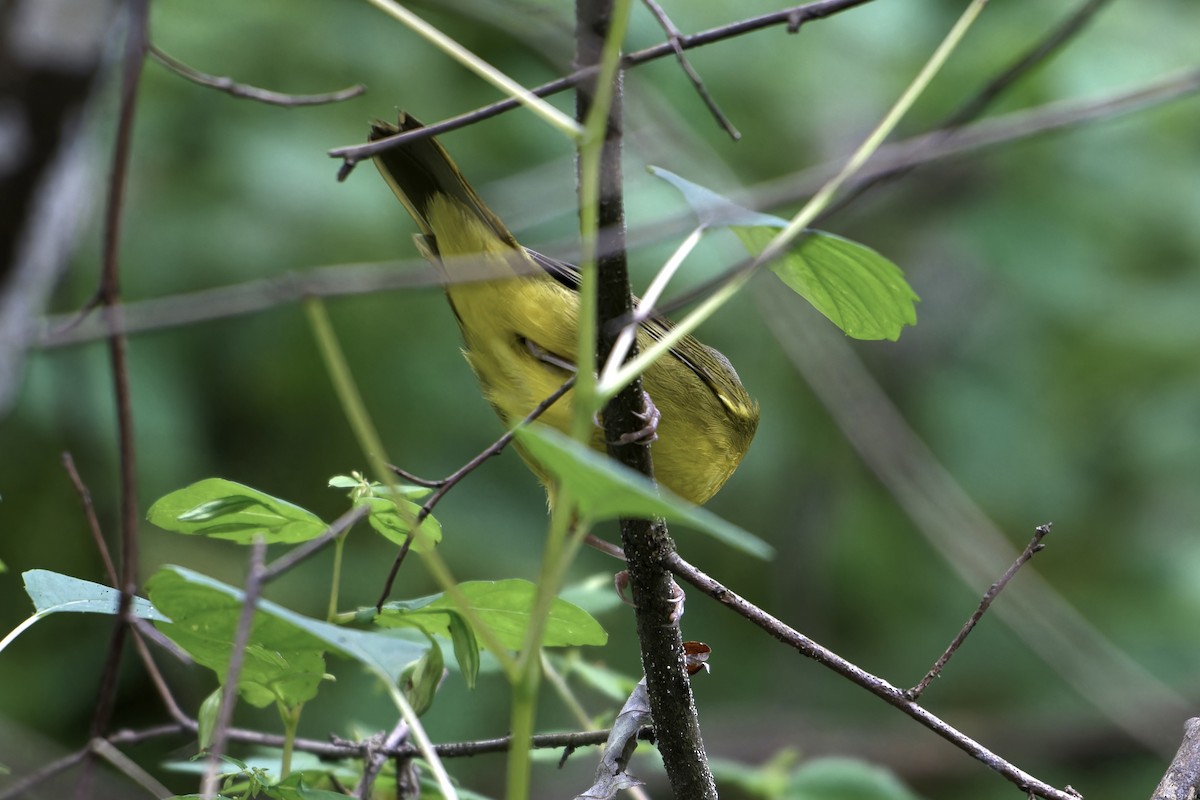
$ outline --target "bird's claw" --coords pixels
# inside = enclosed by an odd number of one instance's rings
[[[662,414],[652,400],[649,394],[643,390],[644,412],[635,412],[635,416],[645,424],[641,429],[623,434],[612,444],[621,445],[637,444],[647,446],[658,439],[657,430]]]

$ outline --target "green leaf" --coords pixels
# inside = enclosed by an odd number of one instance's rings
[[[423,715],[432,705],[435,694],[441,683],[445,666],[440,646],[431,638],[429,648],[424,655],[406,669],[402,679],[404,693],[417,716]]]
[[[787,284],[848,335],[859,340],[897,340],[903,327],[916,324],[915,303],[919,298],[904,279],[903,274],[897,266],[872,249],[842,237],[814,230],[809,232],[784,255],[770,263],[769,268]],[[753,255],[760,253],[778,232],[772,227],[733,227],[733,231]]]
[[[624,517],[635,518],[662,518],[710,535],[733,547],[763,559],[771,558],[774,551],[770,546],[750,533],[656,485],[640,474],[547,426],[535,423],[517,430],[517,438],[535,460],[568,490],[578,505],[578,513],[590,522]]]
[[[345,794],[315,787],[309,785],[308,776],[298,773],[294,773],[287,778],[272,785],[264,787],[263,791],[265,795],[273,800],[345,800]]]
[[[164,496],[152,505],[147,514],[148,521],[166,530],[193,535],[202,535],[249,545],[260,535],[267,544],[305,542],[322,534],[329,527],[320,518],[305,509],[238,483],[211,477]]]
[[[357,660],[381,678],[396,683],[406,666],[420,657],[428,647],[428,643],[413,642],[384,632],[371,632],[349,629],[304,616],[264,599],[259,599],[245,661],[254,665],[261,683],[254,688],[256,698],[262,699],[259,688],[273,693],[275,684],[261,682],[275,680],[289,698],[302,696],[314,688],[324,676],[324,662],[315,663],[322,650],[329,649]],[[190,643],[204,654],[191,653],[197,660],[223,676],[227,667],[238,615],[245,595],[237,589],[183,567],[164,567],[147,583],[158,606],[160,591],[169,605],[189,614],[189,624],[170,614],[176,625],[162,626],[165,633],[191,652]]]
[[[785,227],[787,223],[781,218],[747,209],[734,203],[726,198],[707,188],[687,180],[668,170],[649,165],[647,169],[650,173],[672,185],[681,193],[699,219],[701,226],[708,227],[755,226]]]
[[[480,653],[478,641],[465,617],[455,609],[448,612],[448,629],[453,648],[454,656],[469,688],[474,688],[480,667]]]
[[[478,620],[489,627],[503,646],[515,650],[522,647],[537,588],[526,580],[510,580],[465,582],[458,586]],[[441,594],[415,600],[387,603],[377,619],[378,624],[385,627],[404,625],[418,627],[427,633],[452,636],[452,615],[458,615],[453,599]],[[607,642],[607,634],[595,619],[578,607],[560,599],[555,599],[551,607],[543,642],[544,646],[552,647],[602,645]]]
[[[338,475],[331,478],[327,484],[332,488],[337,488],[354,490],[360,496],[366,496],[370,495],[387,498],[394,494],[406,499],[415,499],[426,496],[432,493],[432,488],[398,483],[393,488],[377,481],[369,481],[358,472],[354,472],[350,475]]]
[[[827,757],[808,761],[795,771],[784,796],[788,800],[919,800],[919,796],[912,792],[890,771],[861,760],[842,757]]]
[[[198,746],[201,751],[207,750],[212,742],[212,735],[215,728],[223,690],[219,685],[218,688],[208,695],[202,703],[197,717],[198,729]]]
[[[25,589],[40,616],[64,612],[82,613],[117,614],[121,592],[107,586],[42,569],[35,569],[22,573]],[[134,596],[132,607],[133,615],[143,619],[161,621],[171,621],[145,599]]]
[[[394,501],[380,497],[363,497],[359,502],[364,503],[371,509],[367,520],[372,528],[395,544],[402,545],[412,529],[411,522],[415,520],[421,508],[415,503],[405,500]],[[414,552],[429,552],[442,540],[442,530],[440,524],[434,517],[428,516],[422,522],[412,541],[411,548]]]
[[[810,229],[783,254],[770,263],[770,269],[849,336],[863,340],[897,339],[903,327],[916,323],[915,303],[919,298],[905,280],[900,268],[871,248],[832,234]],[[729,227],[752,255],[756,257],[788,222],[780,218],[746,209],[707,189],[660,168],[650,167],[650,171],[678,189],[698,216],[703,227]]]
[[[312,699],[325,675],[324,642],[301,629],[263,611],[257,611],[254,616],[237,685],[239,693],[255,707],[265,707],[277,702],[291,708]],[[149,593],[157,607],[166,611],[174,622],[158,624],[161,631],[186,651],[199,663],[213,670],[224,685],[243,602],[239,596],[192,582],[177,572],[166,569],[155,574],[147,583]]]

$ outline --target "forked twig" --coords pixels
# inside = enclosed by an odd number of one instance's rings
[[[667,37],[681,67],[702,100],[720,127],[735,141],[740,140],[741,134],[719,107],[703,80],[685,55],[681,42],[682,34],[656,0],[641,0],[659,23]]]
[[[978,760],[1032,796],[1053,800],[1079,800],[1080,795],[1071,788],[1059,789],[1040,780],[999,756],[907,697],[905,692],[881,678],[869,673],[801,633],[735,593],[684,560],[677,553],[668,556],[666,563],[669,569],[682,579],[808,658],[812,659],[872,693]]]
[[[950,659],[962,644],[997,596],[1015,575],[1020,568],[1045,547],[1041,540],[1050,533],[1052,522],[1037,526],[1033,537],[1016,559],[999,579],[991,585],[981,600],[979,605],[931,668],[918,684],[906,691],[905,695],[912,700],[917,700],[932,681],[938,677]]]
[[[805,4],[720,26],[694,34],[681,36],[676,43],[666,42],[623,56],[620,63],[621,70],[675,54],[675,43],[684,50],[702,46],[774,26],[785,25],[790,33],[795,33],[805,22],[828,17],[871,1],[867,0],[816,0]],[[357,163],[411,139],[425,138],[460,128],[520,107],[520,100],[506,99],[439,122],[369,143],[335,148],[328,152],[329,157],[342,159],[343,163],[338,173],[338,181],[344,180]],[[596,69],[589,67],[529,90],[535,96],[544,97],[570,89],[581,82],[595,77]]]

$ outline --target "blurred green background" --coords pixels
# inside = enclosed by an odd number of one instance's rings
[[[853,343],[853,351],[951,476],[1018,550],[1041,522],[1056,528],[1032,569],[1146,675],[1134,680],[1069,637],[1041,644],[1077,656],[1078,671],[1055,671],[995,613],[988,616],[925,699],[930,709],[1043,780],[1077,787],[1090,800],[1149,795],[1200,692],[1200,536],[1200,138],[1200,103],[1192,99],[930,165],[867,196],[823,226],[872,246],[902,266],[921,299],[918,324],[894,343]],[[404,109],[429,122],[499,99],[494,90],[366,3],[325,0],[174,0],[153,4],[152,41],[197,69],[284,92],[316,93],[361,81],[369,92],[351,102],[306,109],[271,108],[197,87],[149,62],[141,85],[122,244],[122,292],[129,303],[353,262],[408,260],[397,268],[421,275],[407,217],[368,164],[339,184],[327,149],[363,140],[368,120]],[[821,339],[777,341],[774,332],[795,324],[833,330],[799,302],[759,302],[780,288],[767,274],[700,332],[731,359],[762,407],[762,425],[742,469],[708,507],[774,543],[779,556],[765,565],[678,529],[683,556],[820,642],[901,687],[915,683],[969,614],[990,578],[968,586],[851,446],[788,356],[788,346],[844,367],[841,347],[814,353]],[[849,154],[908,83],[965,3],[880,1],[788,34],[776,27],[691,52],[691,59],[744,138],[735,144],[717,128],[674,62],[665,58],[628,75],[626,160],[630,225],[638,239],[635,284],[642,288],[678,239],[656,235],[687,212],[680,198],[642,171],[655,163],[709,187],[738,194]],[[323,487],[331,475],[365,467],[320,361],[300,306],[286,302],[260,312],[135,334],[130,343],[141,505],[204,476],[239,480],[333,518],[345,508],[342,494]],[[683,634],[713,646],[713,673],[694,682],[707,744],[714,757],[755,764],[783,751],[861,756],[891,768],[923,797],[1011,798],[1015,788],[898,712],[696,595],[688,605]],[[30,612],[18,575],[34,567],[105,580],[59,455],[73,453],[111,540],[117,531],[118,468],[107,353],[97,342],[34,351],[15,407],[0,425],[0,629],[11,629]],[[327,302],[348,359],[394,462],[425,476],[446,475],[501,433],[461,357],[454,319],[437,287],[334,298]],[[84,740],[110,627],[102,618],[54,618],[35,626],[0,657],[0,761],[23,771]],[[1066,50],[1003,97],[992,112],[1120,92],[1195,63],[1200,4],[1112,2]],[[572,146],[527,112],[517,111],[441,138],[465,172],[528,246],[570,256],[575,219]],[[509,452],[464,482],[437,510],[447,534],[441,550],[459,579],[535,578],[545,524],[544,492]],[[461,1],[419,7],[426,17],[517,80],[533,85],[562,74],[571,52],[569,3]],[[1072,9],[1075,3],[995,2],[901,128],[901,137],[926,131]],[[316,738],[391,727],[387,702],[353,666],[333,663],[339,678],[305,712],[301,734]],[[495,675],[470,694],[452,675],[427,720],[435,741],[505,734],[508,698]],[[189,540],[143,526],[142,575],[174,562],[238,583],[246,552],[230,544]],[[350,538],[343,607],[373,603],[393,548],[364,534]],[[96,289],[101,229],[92,225],[49,312],[78,309]],[[778,8],[774,4],[690,0],[665,7],[685,33]],[[271,598],[305,613],[322,614],[328,553],[270,588]],[[139,666],[127,657],[116,725],[145,725],[165,718]],[[582,656],[633,675],[639,672],[631,613],[621,608],[602,615],[612,643]],[[98,219],[115,117],[115,84],[90,117]],[[535,775],[539,798],[583,788],[594,763],[582,751],[561,772],[548,763]],[[215,679],[162,659],[183,706],[193,712]],[[479,757],[450,767],[475,790],[499,795],[500,757]],[[737,255],[718,237],[679,281],[693,286]],[[404,569],[397,595],[420,596],[436,589],[417,561]],[[662,40],[653,18],[636,7],[629,49]],[[171,741],[131,751],[145,765],[191,752]],[[612,572],[612,562],[586,551],[572,579]],[[547,691],[541,714],[545,730],[573,724]],[[889,427],[850,412],[869,440],[885,447]],[[964,553],[987,551],[977,529],[956,531]],[[952,525],[957,500],[948,495],[927,504]],[[1119,708],[1143,722],[1139,737],[1112,721]],[[1020,575],[996,604],[1014,603],[1033,576]],[[584,689],[584,703],[597,714],[611,702]],[[633,769],[654,785],[661,776],[648,760]],[[45,737],[42,761],[17,754]],[[989,577],[1000,575],[1009,560],[985,557]],[[1154,680],[1174,688],[1180,700],[1166,703]],[[274,728],[271,715],[238,719]],[[765,209],[788,216],[799,203]]]

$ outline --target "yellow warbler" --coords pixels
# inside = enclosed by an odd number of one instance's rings
[[[467,360],[477,376],[484,395],[507,427],[516,424],[573,375],[579,301],[577,268],[522,247],[467,182],[442,146],[430,136],[375,155],[377,168],[421,229],[415,240],[423,255],[443,270],[447,295],[461,328]],[[657,481],[684,498],[700,505],[712,497],[736,469],[749,446],[758,422],[758,406],[749,396],[727,358],[689,335],[645,371],[642,385],[661,414],[652,451]],[[541,415],[540,421],[564,431],[569,430],[571,392]],[[397,125],[376,121],[369,132],[372,141],[422,126],[403,112]],[[664,318],[645,321],[637,335],[640,348],[661,337],[673,325]],[[521,453],[543,484],[550,480],[536,462]],[[604,451],[604,431],[598,425],[590,445]]]

